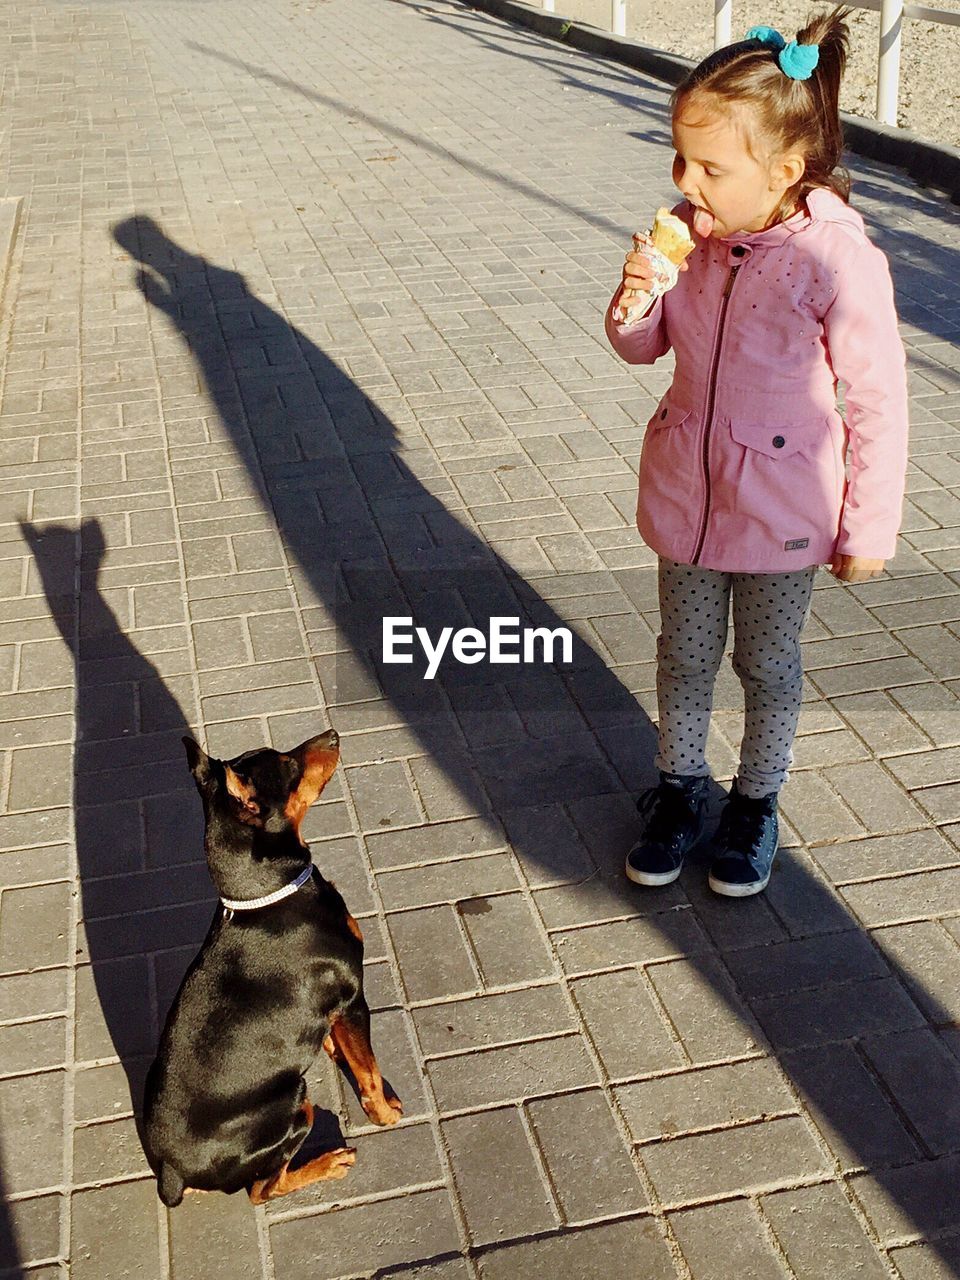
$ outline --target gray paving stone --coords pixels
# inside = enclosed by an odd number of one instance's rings
[[[472,1244],[480,1245],[526,1234],[531,1231],[547,1231],[559,1224],[556,1208],[520,1113],[516,1109],[487,1111],[446,1120],[441,1124],[443,1137],[449,1153]],[[503,1179],[498,1173],[505,1167],[510,1168],[510,1179]]]
[[[891,696],[909,715],[924,732],[938,745],[956,745],[960,740],[960,728],[956,717],[960,707],[956,695],[941,686],[933,684],[920,684],[901,687],[891,691]]]
[[[960,1207],[952,1192],[960,1167],[960,1156],[951,1155],[940,1158],[855,1176],[849,1184],[877,1233],[882,1243],[895,1243],[918,1232],[924,1235],[954,1234],[960,1224]]]
[[[11,1233],[13,1244],[0,1247],[0,1266],[5,1267],[15,1260],[25,1264],[58,1257],[60,1253],[60,1220],[65,1198],[59,1195],[50,1195],[14,1201],[5,1206],[6,1227]],[[58,1280],[60,1269],[56,1264],[46,1268],[31,1268],[29,1272],[30,1280]]]
[[[147,959],[139,950],[127,958],[109,959],[98,956],[97,965],[78,964],[76,972],[76,1022],[74,1048],[76,1059],[83,1062],[119,1054],[123,1056],[152,1053],[155,1047],[153,1022],[149,1016],[150,1000],[150,983]],[[117,1010],[125,1010],[125,1016],[117,1016]]]
[[[71,1271],[82,1280],[98,1280],[107,1275],[122,1280],[153,1280],[161,1276],[159,1250],[156,1182],[151,1178],[75,1192],[71,1198],[72,1221],[71,1242]]]
[[[843,890],[843,896],[857,916],[866,927],[897,923],[955,912],[960,904],[960,867],[946,870],[920,873],[849,886]]]
[[[485,985],[491,987],[534,981],[554,976],[555,966],[549,946],[538,928],[535,914],[526,899],[519,895],[500,895],[489,898],[479,897],[462,901],[457,905],[463,926],[475,953]]]
[[[703,929],[690,911],[673,913],[659,913],[655,916],[603,923],[572,930],[557,931],[552,938],[561,966],[568,975],[685,956],[704,951],[708,945]]]
[[[63,1066],[65,1061],[65,1021],[61,1017],[15,1024],[0,1027],[0,1070],[6,1075]]]
[[[640,1142],[672,1138],[682,1133],[763,1119],[771,1115],[795,1111],[795,1104],[772,1060],[760,1058],[703,1069],[682,1071],[615,1088],[615,1095],[633,1139]]]
[[[899,977],[907,986],[913,998],[935,1024],[960,1020],[960,938],[947,926],[946,930],[931,922],[918,922],[914,924],[874,930],[871,937],[895,966]]]
[[[74,1181],[81,1184],[96,1183],[116,1177],[131,1177],[149,1174],[150,1170],[132,1118],[122,1118],[116,1120],[77,1127],[74,1132],[74,1158],[73,1173]]]
[[[408,777],[402,765],[389,763],[375,766],[358,766],[347,771],[348,784],[356,806],[363,830],[376,830],[387,826],[416,824],[422,821],[422,811],[416,800]]]
[[[12,888],[39,882],[59,880],[69,875],[72,852],[67,846],[55,844],[47,847],[42,846],[6,852],[0,859],[0,888]]]
[[[408,998],[415,1001],[432,999],[477,991],[480,983],[468,945],[463,935],[457,912],[453,906],[443,905],[413,911],[392,913],[386,919],[400,966]]]
[[[740,989],[749,997],[787,995],[799,989],[887,975],[889,971],[882,958],[866,936],[858,930],[848,930],[842,933],[731,952],[725,959]]]
[[[906,1160],[916,1151],[916,1144],[907,1132],[903,1118],[877,1083],[874,1073],[867,1068],[861,1055],[852,1046],[836,1044],[790,1052],[782,1056],[783,1066],[825,1140],[845,1167],[894,1164]]]
[[[270,1241],[277,1271],[290,1280],[333,1280],[362,1271],[401,1266],[422,1258],[425,1245],[432,1257],[459,1250],[460,1242],[453,1210],[446,1190],[430,1190],[375,1202],[364,1206],[350,1206],[313,1216],[296,1218],[270,1225]]]
[[[598,1082],[598,1073],[578,1035],[489,1049],[481,1054],[467,1054],[428,1061],[425,1067],[442,1113],[550,1095],[562,1091],[595,1086]]]
[[[825,1275],[854,1275],[879,1280],[888,1275],[888,1271],[840,1188],[835,1183],[774,1193],[761,1198],[761,1206],[797,1280],[816,1280]]]
[[[65,1012],[68,1005],[66,968],[55,968],[0,978],[0,1004],[4,1018],[10,1020],[42,1017],[46,1015]]]
[[[577,1030],[576,1017],[558,986],[535,986],[527,989],[426,1006],[412,1011],[421,1047],[426,1055],[461,1051]]]
[[[906,795],[878,762],[865,761],[857,764],[844,765],[824,770],[824,776],[846,803],[866,829],[881,832],[918,827],[924,820],[924,813],[910,797]]]
[[[928,1149],[935,1155],[944,1155],[960,1148],[960,1105],[958,1101],[957,1080],[960,1064],[943,1046],[931,1030],[921,1027],[917,1030],[865,1040],[864,1050],[871,1064]]]
[[[571,984],[572,993],[608,1076],[623,1078],[683,1065],[683,1056],[637,970],[626,970],[577,980]]]
[[[805,841],[812,843],[863,834],[863,827],[822,778],[814,772],[800,772],[790,778],[782,794],[781,808],[787,819]]]
[[[535,1280],[545,1274],[552,1275],[566,1271],[582,1280],[604,1280],[610,1273],[610,1258],[617,1258],[622,1280],[672,1280],[676,1273],[666,1244],[652,1218],[639,1217],[620,1222],[566,1232],[562,1234],[511,1245],[482,1254],[479,1259],[481,1280]]]
[[[67,743],[53,746],[25,747],[14,752],[12,757],[8,798],[8,804],[11,811],[30,809],[44,809],[63,795],[70,772],[72,760],[72,748]]]
[[[394,832],[372,833],[366,837],[366,844],[374,868],[379,870],[405,864],[461,857],[476,853],[492,852],[504,847],[504,838],[496,822],[487,817],[476,817],[450,822],[407,828]]]
[[[169,1231],[170,1268],[175,1280],[259,1280],[262,1274],[256,1222],[245,1196],[188,1196],[177,1209],[168,1213]]]
[[[954,1240],[941,1241],[935,1246],[924,1244],[913,1245],[891,1250],[890,1255],[904,1280],[952,1280],[960,1267],[960,1241]]]
[[[764,894],[791,937],[805,937],[820,933],[843,932],[849,928],[850,917],[838,894],[830,886],[809,854],[800,849],[781,849],[774,865],[776,872]],[[817,850],[818,858],[822,851],[821,846]]]
[[[696,961],[682,960],[651,966],[649,975],[686,1050],[695,1063],[752,1052],[759,1047],[750,1014],[719,965],[714,960],[703,957]]]
[[[565,1223],[587,1222],[605,1216],[646,1207],[647,1198],[604,1095],[597,1090],[538,1101],[528,1105],[528,1115]]]
[[[409,768],[415,793],[423,807],[428,820],[435,822],[476,815],[486,810],[487,806],[478,778],[466,759],[458,759],[452,750],[448,750],[441,765],[428,757],[419,756],[409,760]]]
[[[828,697],[913,684],[929,676],[925,667],[912,656],[904,656],[842,666],[813,673],[810,680],[822,694]]]
[[[694,1280],[727,1280],[732,1271],[744,1280],[781,1280],[787,1274],[763,1231],[759,1217],[753,1205],[745,1200],[735,1200],[669,1214],[669,1221]]]
[[[484,899],[491,901],[494,895],[518,889],[520,885],[512,860],[505,852],[477,857],[451,860],[446,862],[381,873],[376,878],[384,906],[388,911],[443,902],[479,902]]]
[[[67,963],[71,915],[70,886],[65,882],[6,890],[0,900],[0,972],[14,972]],[[37,920],[45,921],[45,927],[39,931],[36,925]]]
[[[679,1205],[706,1198],[764,1189],[778,1183],[786,1185],[827,1172],[826,1161],[800,1119],[789,1117],[717,1132],[683,1137],[643,1147],[641,1157],[662,1202]]]
[[[145,1079],[146,1072],[153,1056],[153,1045],[149,1058],[145,1055],[138,1059],[127,1058],[124,1063],[114,1062],[78,1070],[75,1075],[74,1092],[74,1117],[77,1124],[93,1120],[115,1118],[133,1111],[134,1099],[138,1108],[140,1104],[140,1082]],[[135,1074],[134,1095],[132,1099],[127,1071]]]
[[[7,1193],[14,1194],[59,1186],[63,1180],[62,1140],[64,1113],[64,1074],[61,1070],[0,1080],[0,1118],[5,1136],[4,1145],[4,1182]]]
[[[952,847],[936,829],[926,829],[900,835],[879,836],[868,839],[818,848],[816,852],[817,860],[831,879],[839,883],[942,866],[956,861]]]

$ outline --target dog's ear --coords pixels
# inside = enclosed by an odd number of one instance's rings
[[[285,815],[299,833],[300,824],[307,810],[316,800],[335,771],[339,758],[339,736],[336,731],[331,729],[302,743],[289,754],[295,758],[301,770],[300,782],[290,796],[285,809]]]
[[[182,741],[186,751],[188,766],[198,786],[203,786],[210,780],[211,772],[211,763],[210,758],[200,747],[192,737],[184,736]]]
[[[253,785],[239,777],[229,765],[224,766],[226,786],[228,792],[248,813],[255,815],[260,813],[260,807],[256,799],[256,792]]]

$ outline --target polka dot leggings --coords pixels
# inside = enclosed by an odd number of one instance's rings
[[[659,715],[659,752],[656,763],[662,771],[679,775],[708,775],[705,752],[715,679],[726,644],[731,593],[733,601],[734,637],[733,665],[745,691],[745,729],[741,747],[738,787],[743,794],[754,799],[779,791],[786,779],[801,704],[802,674],[799,638],[807,616],[816,567],[785,573],[729,574],[661,560],[659,570],[661,633],[658,639],[657,691]]]

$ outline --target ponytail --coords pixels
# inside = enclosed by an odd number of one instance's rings
[[[801,196],[816,187],[828,187],[847,201],[850,193],[850,176],[841,163],[844,140],[839,111],[840,86],[847,62],[849,47],[849,30],[847,22],[851,9],[838,7],[831,12],[814,16],[796,36],[797,44],[816,44],[819,48],[819,62],[807,85],[813,102],[813,115],[819,127],[817,144],[805,152],[806,168],[797,193]]]

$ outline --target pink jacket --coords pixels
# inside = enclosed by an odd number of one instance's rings
[[[699,242],[676,286],[654,305],[648,317],[630,327],[615,323],[608,308],[605,330],[615,350],[629,363],[650,364],[673,348],[677,359],[673,382],[647,426],[641,455],[637,523],[645,542],[662,557],[728,572],[784,572],[830,561],[834,553],[889,559],[894,554],[904,491],[908,431],[905,362],[886,257],[865,236],[862,217],[832,192],[818,188],[807,197],[807,211],[765,231]],[[844,382],[846,423],[836,408],[837,378]],[[673,210],[689,223],[692,210],[685,201]]]

